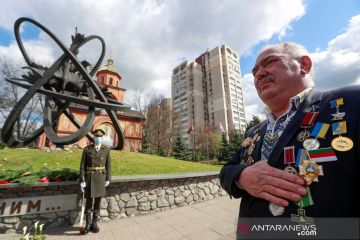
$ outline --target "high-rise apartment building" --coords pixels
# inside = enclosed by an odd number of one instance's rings
[[[185,61],[173,69],[172,80],[172,103],[174,114],[181,116],[173,122],[181,128],[182,134],[185,141],[189,142],[188,130],[190,125],[199,132],[203,131],[207,128],[215,130],[224,130],[227,134],[235,129],[243,133],[246,127],[245,118],[243,92],[241,82],[241,74],[238,54],[225,44],[208,51],[196,58],[194,62]]]

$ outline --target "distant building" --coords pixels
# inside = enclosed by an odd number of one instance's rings
[[[115,112],[123,129],[125,140],[124,151],[139,151],[142,147],[143,126],[145,119],[142,113],[132,110],[128,112]],[[112,59],[108,59],[107,63],[102,66],[96,73],[98,86],[105,85],[111,93],[111,99],[121,102],[124,102],[125,94],[126,90],[120,87],[120,83],[121,77],[114,67]],[[104,142],[110,146],[117,146],[117,137],[112,123],[105,110],[96,109],[96,116],[92,130],[95,129],[100,128],[104,130],[106,134],[104,137]],[[63,136],[71,134],[78,130],[63,113],[62,113],[57,124],[56,131],[58,136]],[[76,104],[71,104],[69,110],[82,124],[85,120],[87,115],[87,107]],[[41,134],[39,142],[39,148],[53,144],[47,140],[45,134]],[[92,143],[85,137],[74,144],[82,148]]]
[[[241,76],[239,58],[238,54],[227,45],[222,45],[208,51],[196,58],[194,62],[185,61],[173,69],[172,78],[172,103],[174,112],[182,116],[174,124],[180,125],[183,139],[189,143],[189,136],[187,133],[190,127],[197,131],[204,132],[206,128],[222,131],[222,128],[227,134],[233,130],[237,130],[244,134],[246,126],[244,106],[243,91],[241,81]]]

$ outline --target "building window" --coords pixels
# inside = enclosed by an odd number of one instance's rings
[[[104,76],[101,76],[100,83],[103,84],[104,84]]]
[[[111,76],[110,79],[109,85],[112,85],[113,83],[113,78]]]

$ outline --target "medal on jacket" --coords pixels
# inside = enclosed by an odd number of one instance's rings
[[[302,169],[298,172],[300,172],[306,182],[307,187],[308,186],[317,178],[320,173],[320,171],[317,164],[314,162],[310,160],[306,160],[298,167]]]
[[[330,124],[323,123],[319,122],[317,122],[314,127],[311,133],[311,136],[316,138],[310,138],[304,141],[303,144],[304,148],[308,150],[312,150],[317,149],[319,148],[320,144],[317,139],[318,138],[325,138],[325,136],[330,126]]]
[[[306,149],[298,149],[298,152],[296,158],[295,166],[298,167],[302,164],[304,160],[308,160],[308,154]]]
[[[289,173],[293,174],[297,174],[297,172],[295,168],[291,166],[291,163],[295,163],[295,155],[294,151],[295,147],[293,146],[289,146],[284,148],[284,164],[286,164],[289,166],[286,166],[284,170]],[[270,201],[269,208],[269,209],[273,216],[278,216],[282,215],[285,209],[284,207],[278,205],[271,202]]]
[[[314,205],[314,204],[309,187],[306,187],[307,193],[307,195],[301,197],[301,199],[297,202],[294,203],[299,207],[297,211],[299,213],[297,214],[291,214],[291,221],[304,224],[314,224],[314,219],[305,215],[305,211],[303,208]]]
[[[299,213],[297,214],[291,214],[291,221],[296,222],[300,224],[304,224],[313,225],[314,223],[314,219],[305,215],[305,209],[304,209],[300,207],[297,211]]]
[[[324,176],[323,168],[322,165],[318,165],[319,171],[319,175],[317,176]],[[318,177],[314,179],[313,182],[319,182],[319,178]]]
[[[337,161],[337,158],[335,153],[332,147],[326,147],[328,148],[323,148],[312,150],[308,150],[308,153],[310,160],[316,163],[324,162]]]
[[[297,140],[300,142],[302,142],[309,138],[310,136],[310,132],[307,130],[302,130],[297,136]]]
[[[307,129],[312,127],[319,113],[320,112],[307,112],[305,116],[300,125],[300,127],[305,130],[302,130],[297,136],[297,140],[300,142],[302,142],[309,138],[310,134],[310,131],[308,130]]]
[[[332,140],[331,144],[334,149],[338,151],[348,151],[353,148],[353,141],[349,138],[341,136],[341,134],[346,134],[347,130],[346,121],[342,121],[340,122],[332,123],[332,129],[333,135],[339,135],[339,136]]]
[[[331,108],[335,108],[336,110],[337,111],[333,114],[330,114],[334,117],[331,120],[333,121],[342,120],[345,115],[345,112],[340,112],[339,109],[340,106],[344,105],[344,103],[343,98],[339,98],[339,99],[334,100],[330,102]]]
[[[332,147],[338,151],[348,151],[353,148],[353,143],[351,139],[346,137],[340,136],[334,139],[333,138],[332,144],[331,142]]]
[[[284,170],[289,173],[293,174],[297,174],[297,173],[296,169],[292,166],[291,167],[291,163],[295,163],[295,159],[294,146],[289,146],[284,148],[284,164],[288,164],[288,166],[286,166]]]
[[[259,141],[260,139],[260,137],[258,133],[255,133],[255,135],[250,137],[248,137],[243,141],[242,146],[243,147],[245,148],[243,152],[240,156],[241,160],[241,164],[248,166],[252,165],[255,161],[254,160],[251,156],[256,146],[255,142]],[[245,162],[244,158],[246,158],[247,155],[247,159]]]
[[[248,156],[248,158],[245,162],[245,164],[246,166],[250,166],[254,163],[254,159],[250,156]]]
[[[284,207],[278,205],[271,202],[270,201],[269,208],[269,209],[273,216],[279,216],[283,214],[285,209]]]
[[[310,190],[311,189],[307,186],[305,187],[307,191],[307,195],[301,197],[301,199],[297,202],[295,202],[296,205],[303,208],[313,205],[314,205],[314,204]]]
[[[319,170],[319,174],[318,177],[316,178],[312,181],[315,182],[319,182],[319,179],[317,178],[320,176],[324,176],[323,167],[320,165],[318,165]],[[299,175],[302,176],[304,175],[304,170],[301,168],[299,168]]]

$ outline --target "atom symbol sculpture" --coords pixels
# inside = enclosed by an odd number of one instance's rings
[[[37,138],[44,132],[49,140],[54,143],[59,145],[63,145],[75,143],[85,136],[91,141],[93,141],[93,136],[90,132],[94,122],[95,116],[95,108],[100,108],[106,111],[113,124],[118,140],[118,145],[113,148],[120,150],[124,148],[124,137],[122,129],[116,116],[115,111],[128,111],[130,106],[105,97],[110,95],[106,87],[100,88],[92,78],[98,69],[105,55],[105,42],[101,37],[93,35],[86,37],[82,34],[76,32],[72,38],[72,42],[69,49],[51,32],[45,27],[33,19],[27,18],[19,18],[15,23],[14,27],[15,37],[20,50],[28,66],[24,68],[30,71],[21,78],[16,78],[6,79],[8,82],[28,90],[18,102],[8,116],[3,126],[1,133],[1,139],[10,147],[19,147],[26,146]],[[20,35],[20,25],[24,22],[30,22],[42,30],[59,46],[63,53],[50,67],[44,67],[33,62],[29,57],[23,45]],[[15,137],[13,132],[14,126],[22,111],[26,105],[36,93],[45,94],[45,103],[43,119],[43,125],[36,130],[31,136],[20,140]],[[102,48],[101,54],[95,65],[90,71],[86,68],[91,65],[86,61],[79,62],[76,57],[81,47],[90,41],[95,39],[100,41]],[[54,130],[55,123],[59,118],[63,113],[78,129],[78,131],[70,135],[64,136],[57,136]],[[80,104],[88,107],[88,114],[82,125],[69,110],[69,105],[72,103]]]

